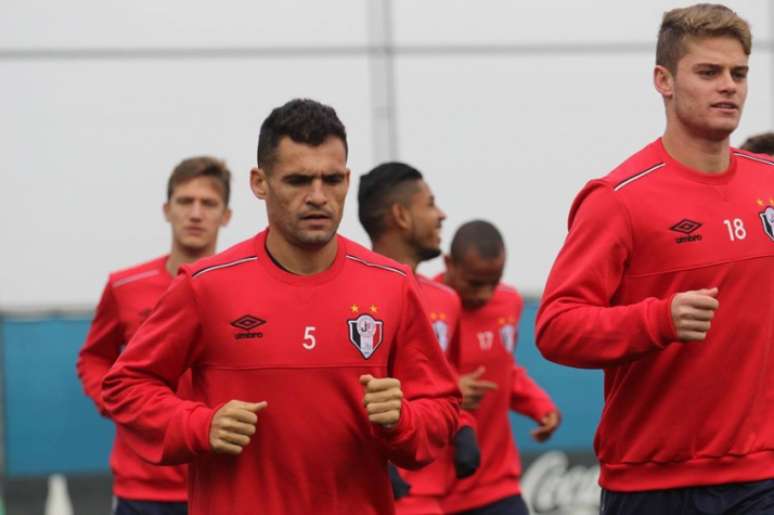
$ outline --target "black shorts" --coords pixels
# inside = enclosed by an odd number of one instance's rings
[[[499,500],[487,505],[455,514],[456,515],[529,515],[528,509],[524,501],[520,495],[517,495]]]
[[[113,515],[188,515],[187,503],[183,502],[138,501],[117,498]]]
[[[660,490],[637,492],[616,492],[602,489],[600,515],[749,515],[763,515],[774,514],[774,480],[763,481]]]

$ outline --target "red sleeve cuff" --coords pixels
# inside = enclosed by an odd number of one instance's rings
[[[412,416],[409,402],[404,401],[401,407],[401,411],[397,425],[389,429],[377,424],[372,424],[379,438],[383,440],[388,446],[399,445],[410,438],[413,430],[413,416]]]
[[[192,436],[191,449],[194,453],[198,454],[210,452],[211,448],[210,441],[210,428],[212,419],[217,410],[220,406],[215,409],[210,409],[203,405],[194,408],[189,417],[189,426]]]
[[[660,310],[659,327],[659,333],[662,339],[658,342],[662,348],[663,347],[677,339],[677,335],[672,316],[671,308],[673,299],[676,294],[672,294],[667,299],[662,301],[663,303]]]

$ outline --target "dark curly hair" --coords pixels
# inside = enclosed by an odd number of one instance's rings
[[[347,152],[348,148],[345,128],[333,108],[310,99],[294,99],[279,107],[275,108],[263,122],[260,131],[257,150],[257,163],[260,168],[267,169],[271,168],[276,158],[276,150],[282,137],[286,136],[295,142],[315,146],[321,145],[329,136],[337,137],[342,141]]]

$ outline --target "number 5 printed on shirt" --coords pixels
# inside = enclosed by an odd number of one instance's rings
[[[313,333],[316,330],[316,326],[306,326],[304,333],[304,340],[303,347],[307,350],[313,350],[316,346],[316,338]]]

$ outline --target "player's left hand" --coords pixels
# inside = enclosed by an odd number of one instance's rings
[[[403,394],[399,380],[395,378],[375,378],[369,374],[361,375],[359,380],[364,389],[364,404],[368,413],[370,421],[387,429],[391,429],[396,426],[400,416]]]
[[[558,427],[561,421],[561,415],[559,411],[555,411],[548,414],[541,419],[540,425],[531,432],[533,439],[541,443],[549,439],[553,433]]]

